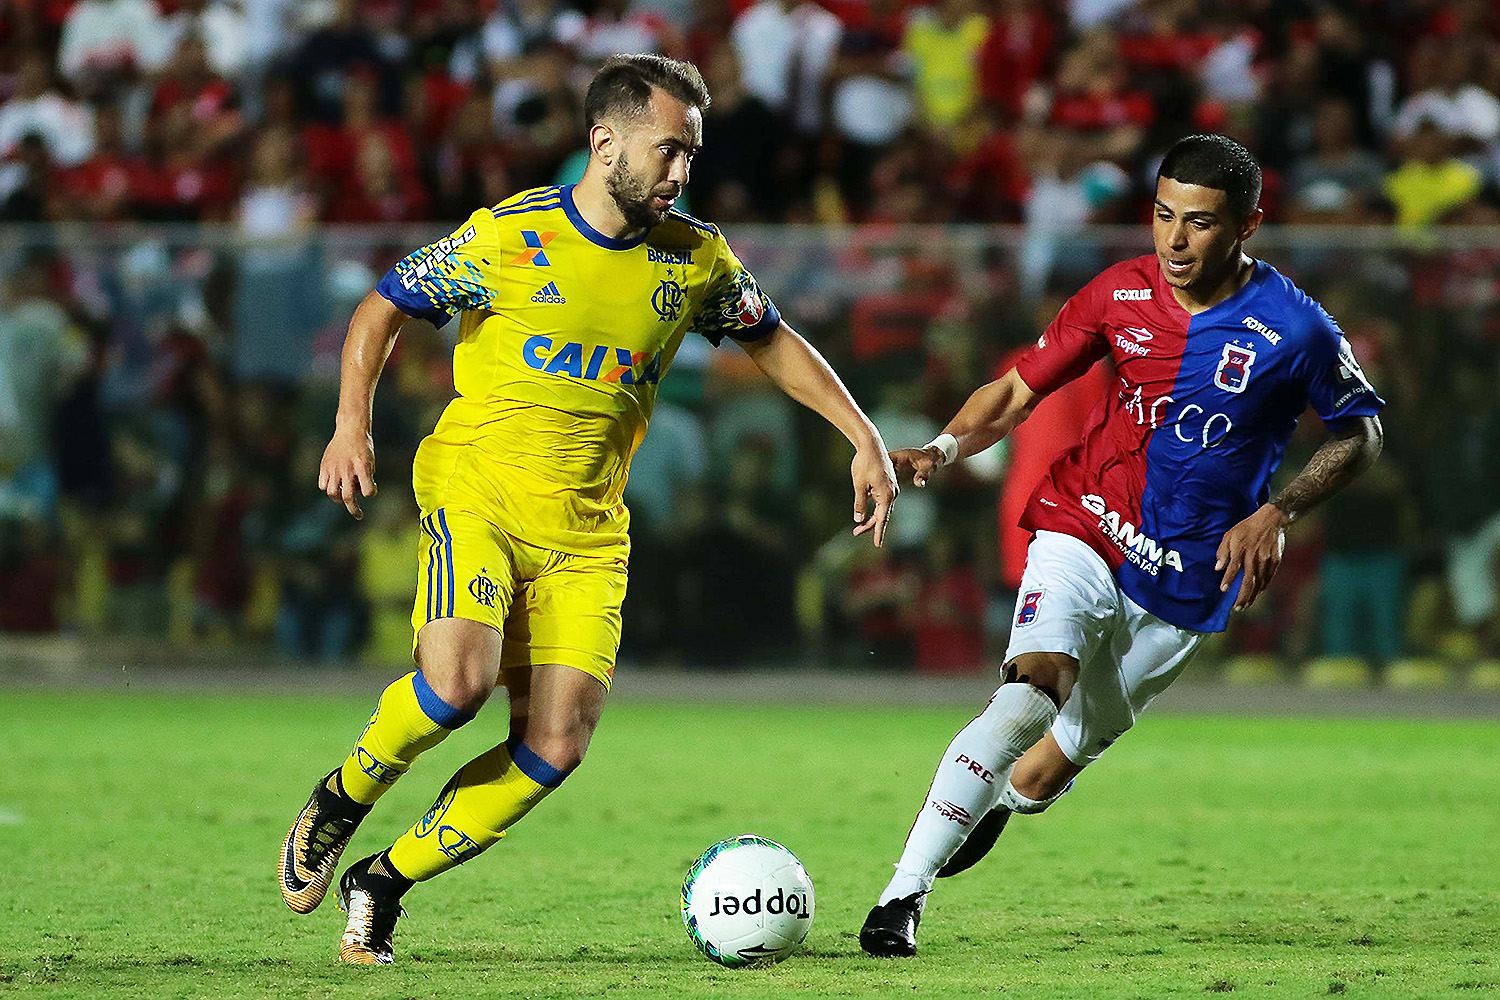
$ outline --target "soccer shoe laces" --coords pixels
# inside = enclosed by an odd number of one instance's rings
[[[325,810],[319,809],[312,820],[307,842],[304,867],[310,871],[317,871],[329,855],[347,845],[357,825],[357,821],[328,814]]]

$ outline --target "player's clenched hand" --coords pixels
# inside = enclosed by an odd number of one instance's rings
[[[1226,592],[1242,569],[1244,574],[1234,606],[1235,611],[1247,609],[1266,588],[1281,562],[1285,544],[1285,529],[1288,519],[1285,513],[1271,504],[1265,504],[1252,515],[1237,524],[1226,533],[1218,549],[1215,570],[1223,572],[1220,592]]]
[[[914,485],[918,487],[925,487],[931,473],[944,464],[943,454],[936,447],[906,448],[890,452],[890,458],[898,474],[908,473]]]
[[[856,536],[874,530],[873,541],[876,547],[882,547],[886,528],[899,489],[891,461],[883,449],[868,449],[857,452],[851,466],[851,471],[855,500],[853,516],[856,526],[852,532]],[[868,504],[873,499],[874,511],[866,516]]]
[[[357,501],[358,496],[371,497],[377,493],[374,472],[373,440],[369,432],[337,430],[326,449],[320,467],[318,486],[333,502],[342,503],[354,518],[362,519],[363,513]]]

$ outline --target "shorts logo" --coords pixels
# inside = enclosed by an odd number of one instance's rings
[[[499,589],[497,585],[484,574],[488,571],[482,568],[478,575],[470,582],[468,589],[478,604],[487,607],[494,608]]]
[[[651,304],[662,322],[675,321],[681,316],[686,297],[685,291],[681,285],[670,279],[663,279],[652,295]]]
[[[1016,619],[1016,626],[1021,627],[1028,626],[1034,622],[1038,615],[1040,602],[1044,595],[1044,591],[1039,589],[1030,591],[1023,595],[1022,602],[1018,609]]]
[[[1256,358],[1256,351],[1252,348],[1230,343],[1224,345],[1222,357],[1213,379],[1215,385],[1223,390],[1234,393],[1242,393],[1248,382],[1251,368]]]
[[[558,234],[557,232],[538,233],[537,231],[523,230],[521,234],[527,248],[510,262],[514,264],[531,263],[539,267],[550,266],[550,262],[543,250]]]

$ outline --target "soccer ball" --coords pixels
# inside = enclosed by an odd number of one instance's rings
[[[779,962],[796,950],[807,936],[814,914],[814,893],[811,881],[799,859],[782,845],[762,837],[746,834],[721,841],[708,848],[689,869],[682,888],[682,917],[690,938],[704,955],[723,966],[738,967],[757,961]]]

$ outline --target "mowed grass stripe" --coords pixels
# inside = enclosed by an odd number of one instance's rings
[[[933,895],[914,962],[873,962],[859,952],[854,933],[887,876],[938,755],[970,710],[619,703],[608,710],[586,765],[493,851],[412,893],[397,938],[398,966],[370,972],[333,963],[343,918],[329,905],[303,918],[282,907],[272,877],[278,843],[313,782],[342,758],[370,707],[368,698],[1,691],[0,847],[6,862],[0,898],[0,988],[38,997],[272,997],[852,996],[1181,997],[1227,992],[1256,996],[1466,997],[1500,994],[1500,725],[1470,722],[1147,717],[1048,814],[1012,823],[994,857]],[[817,917],[805,951],[779,967],[731,973],[709,965],[694,952],[678,921],[676,892],[689,861],[710,842],[746,830],[770,835],[800,853],[817,886]],[[504,708],[497,703],[420,763],[382,802],[350,847],[349,860],[382,847],[421,814],[454,768],[504,734]]]

